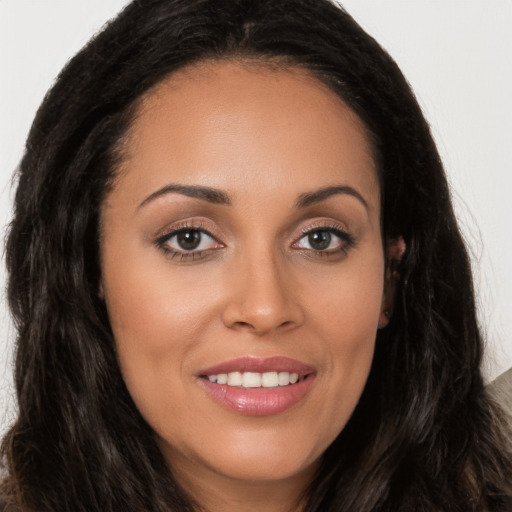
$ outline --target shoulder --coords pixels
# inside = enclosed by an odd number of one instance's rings
[[[492,398],[497,402],[498,402],[505,412],[510,418],[512,423],[512,367],[509,370],[502,374],[488,386],[488,390]]]

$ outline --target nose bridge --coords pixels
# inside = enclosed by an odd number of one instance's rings
[[[291,283],[286,281],[291,278],[286,269],[286,262],[282,261],[274,247],[268,244],[261,244],[237,255],[237,262],[232,270],[230,277],[230,294],[224,313],[224,322],[230,327],[249,329],[255,333],[264,334],[274,329],[288,327],[299,324],[302,319],[300,306],[292,291]]]

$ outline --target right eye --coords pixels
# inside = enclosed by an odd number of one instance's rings
[[[181,256],[181,258],[202,256],[204,252],[224,247],[213,236],[203,229],[195,228],[180,228],[166,234],[158,239],[155,243],[163,250],[175,256]]]

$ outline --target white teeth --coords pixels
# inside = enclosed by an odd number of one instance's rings
[[[250,372],[244,372],[242,378],[242,385],[247,388],[252,387],[250,388],[260,387],[262,382],[262,377],[260,373]]]
[[[229,374],[228,372],[228,377],[227,384],[230,386],[241,386],[243,382],[242,375],[242,373],[238,372],[230,372]]]
[[[249,388],[255,388],[262,387],[271,388],[279,386],[285,386],[297,383],[299,379],[299,374],[286,372],[266,372],[262,373],[252,372],[238,372],[222,373],[215,375],[208,375],[207,377],[211,383],[226,384],[230,386],[235,386]]]
[[[278,377],[278,383],[280,386],[284,386],[289,384],[290,382],[290,376],[289,372],[279,372]]]
[[[217,376],[217,380],[216,380],[218,384],[227,384],[228,380],[228,374],[218,374]]]
[[[265,387],[275,387],[279,384],[278,373],[276,372],[267,372],[262,374],[262,386]]]

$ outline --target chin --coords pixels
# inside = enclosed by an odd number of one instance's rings
[[[244,454],[243,458],[235,456],[221,465],[217,464],[217,471],[222,474],[231,479],[258,482],[262,483],[267,482],[284,481],[304,473],[310,474],[317,467],[318,459],[313,459],[296,457],[288,453],[282,454],[274,452],[270,454],[265,451],[260,454]]]
[[[215,443],[204,439],[193,444],[194,448],[188,451],[190,444],[182,451],[179,446],[160,445],[175,474],[186,464],[190,473],[207,475],[203,471],[233,482],[250,482],[262,484],[296,478],[303,474],[306,483],[313,478],[322,454],[330,440],[319,443],[315,435],[297,431],[290,427],[284,430],[278,425],[259,429],[217,432],[218,436]]]

